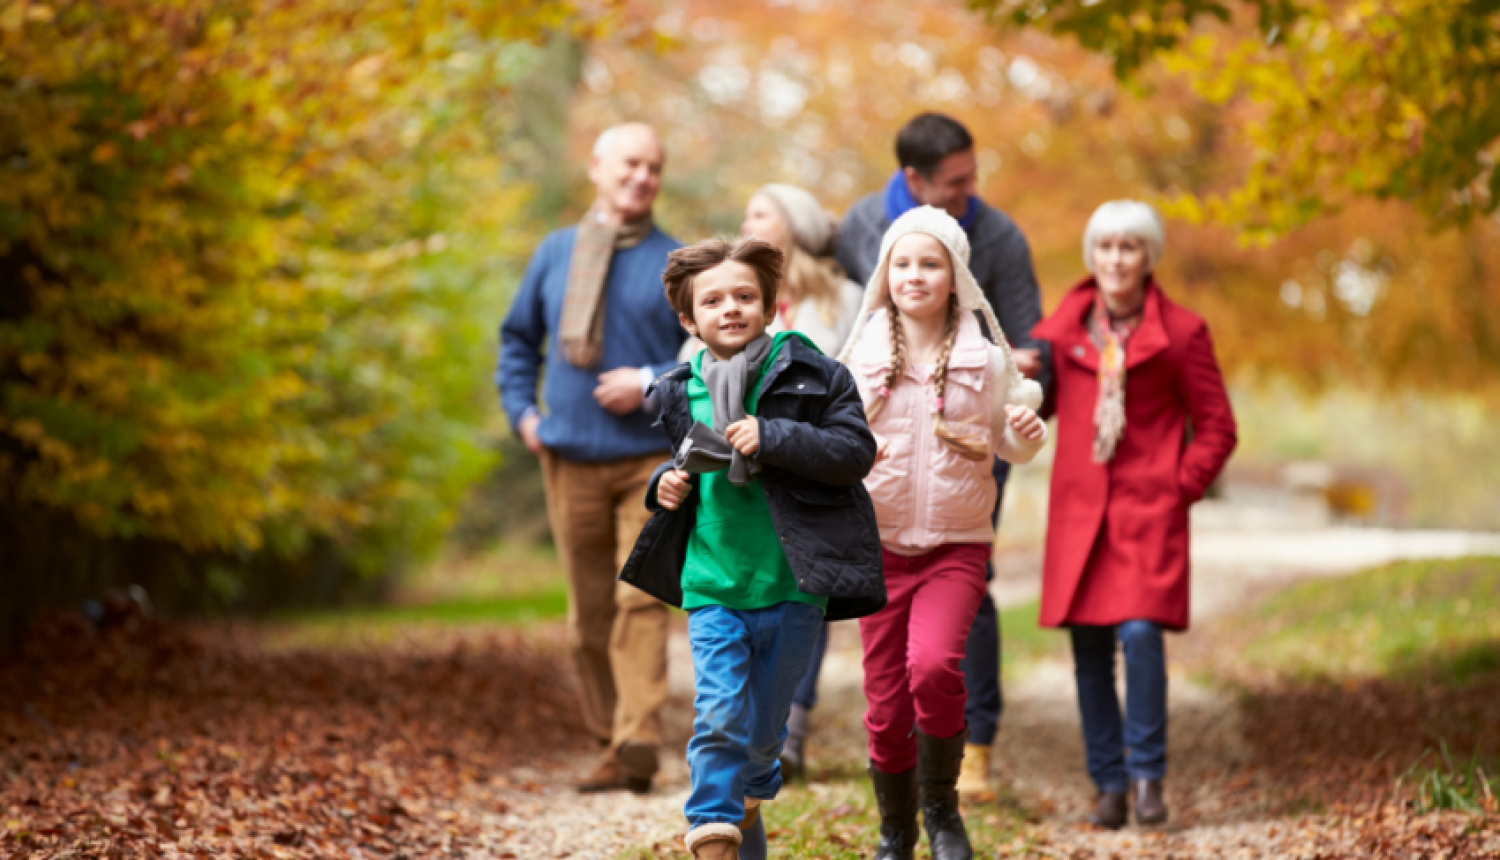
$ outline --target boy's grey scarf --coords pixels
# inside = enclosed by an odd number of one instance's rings
[[[746,458],[723,438],[728,426],[747,417],[743,404],[750,380],[759,370],[769,353],[773,343],[771,336],[762,334],[729,360],[720,362],[706,349],[702,357],[702,373],[713,409],[713,433],[702,433],[696,424],[679,451],[680,468],[690,471],[715,471],[720,468],[701,468],[712,463],[728,464],[730,483],[737,487],[745,485],[762,470],[757,458]],[[686,468],[689,460],[700,468],[692,469]]]

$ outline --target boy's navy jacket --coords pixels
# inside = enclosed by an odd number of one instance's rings
[[[801,592],[829,598],[825,618],[830,621],[867,616],[886,605],[881,548],[873,505],[862,481],[874,464],[876,449],[853,378],[846,368],[792,336],[761,380],[757,414],[759,420],[761,480],[776,530]],[[671,460],[657,468],[646,490],[647,506],[655,512],[641,533],[619,578],[671,605],[682,606],[681,577],[696,516],[698,493],[690,492],[676,511],[661,509],[656,496],[658,481],[671,465]],[[684,363],[653,382],[663,425],[676,451],[693,424],[685,388],[692,369]]]

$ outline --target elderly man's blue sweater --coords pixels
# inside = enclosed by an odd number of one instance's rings
[[[500,331],[501,345],[495,380],[513,429],[530,409],[538,409],[537,385],[545,359],[539,438],[555,454],[574,461],[606,461],[664,451],[664,437],[642,409],[621,417],[601,408],[592,396],[601,373],[623,367],[648,367],[653,377],[676,366],[679,347],[687,337],[665,297],[661,279],[669,253],[682,245],[656,228],[637,247],[615,251],[605,284],[605,319],[602,356],[597,367],[585,370],[572,366],[552,341],[560,321],[576,226],[552,232],[538,245]]]

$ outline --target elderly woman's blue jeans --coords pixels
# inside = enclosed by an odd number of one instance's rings
[[[694,733],[686,749],[692,787],[684,809],[690,826],[738,822],[744,817],[744,798],[774,799],[782,783],[779,761],[793,695],[805,671],[823,623],[823,609],[808,604],[788,602],[762,610],[738,610],[708,605],[689,614],[689,639],[695,675],[695,706]]]
[[[1126,793],[1131,779],[1161,779],[1166,773],[1167,722],[1167,683],[1162,626],[1154,622],[1133,619],[1114,626],[1075,626],[1070,629],[1088,771],[1099,792]],[[1117,639],[1124,648],[1126,682],[1126,701],[1123,718],[1114,682],[1115,646]]]

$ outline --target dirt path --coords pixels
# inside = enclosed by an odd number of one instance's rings
[[[669,857],[682,832],[687,776],[683,755],[691,720],[691,664],[682,618],[673,639],[664,767],[652,795],[578,795],[570,787],[597,757],[577,722],[561,623],[523,629],[434,629],[408,641],[376,641],[354,648],[277,645],[273,630],[226,625],[131,625],[96,631],[80,619],[33,636],[0,670],[0,857],[163,856],[349,857],[608,858],[653,845]],[[1433,856],[1462,843],[1454,857],[1500,857],[1500,822],[1474,836],[1463,819],[1378,813],[1373,817],[1304,815],[1303,788],[1363,768],[1366,784],[1389,785],[1389,773],[1368,775],[1394,725],[1427,726],[1434,712],[1455,712],[1476,725],[1500,725],[1500,681],[1478,690],[1292,689],[1244,701],[1191,678],[1215,647],[1214,620],[1301,576],[1338,571],[1338,558],[1369,559],[1367,534],[1303,536],[1303,549],[1324,562],[1306,571],[1286,563],[1278,541],[1241,536],[1199,542],[1192,633],[1169,640],[1171,826],[1154,832],[1093,833],[1078,825],[1093,793],[1085,775],[1071,669],[1064,652],[1008,672],[995,775],[1001,802],[1029,818],[1011,853],[1063,857]],[[814,797],[864,777],[865,741],[857,627],[835,624],[813,724],[811,786]],[[1003,604],[1024,600],[1039,561],[1034,554],[1002,555],[995,592]],[[1403,537],[1411,554],[1454,554],[1468,546],[1445,538],[1425,544]],[[1284,736],[1297,732],[1305,742],[1286,755]]]
[[[1251,766],[1254,755],[1244,737],[1242,712],[1233,695],[1190,679],[1174,655],[1207,647],[1215,619],[1301,578],[1345,574],[1370,564],[1411,557],[1444,557],[1500,549],[1500,537],[1331,530],[1273,535],[1230,533],[1198,536],[1195,547],[1194,632],[1169,640],[1170,714],[1168,800],[1173,814],[1170,826],[1149,831],[1095,832],[1079,824],[1094,792],[1086,774],[1071,665],[1065,653],[1009,673],[1005,680],[1006,709],[995,753],[995,777],[1001,793],[1037,819],[1029,835],[1030,851],[1056,856],[1079,857],[1173,856],[1256,857],[1339,851],[1339,835],[1331,830],[1268,813],[1269,796],[1285,794],[1285,786],[1268,785],[1271,777]],[[686,792],[686,766],[680,755],[669,756],[653,796],[584,798],[566,791],[566,774],[538,775],[542,789],[529,800],[513,793],[505,826],[513,829],[518,856],[535,856],[529,850],[563,848],[554,835],[583,819],[599,823],[586,846],[575,843],[573,857],[610,857],[627,847],[671,844],[682,832],[681,808]],[[864,770],[865,752],[858,633],[854,623],[835,624],[814,718],[812,778],[845,779]],[[1022,550],[1002,554],[993,591],[1001,605],[1018,605],[1034,598],[1040,553]],[[680,750],[690,718],[691,678],[685,632],[673,638],[671,744]],[[1345,841],[1358,842],[1361,833],[1351,832]]]

